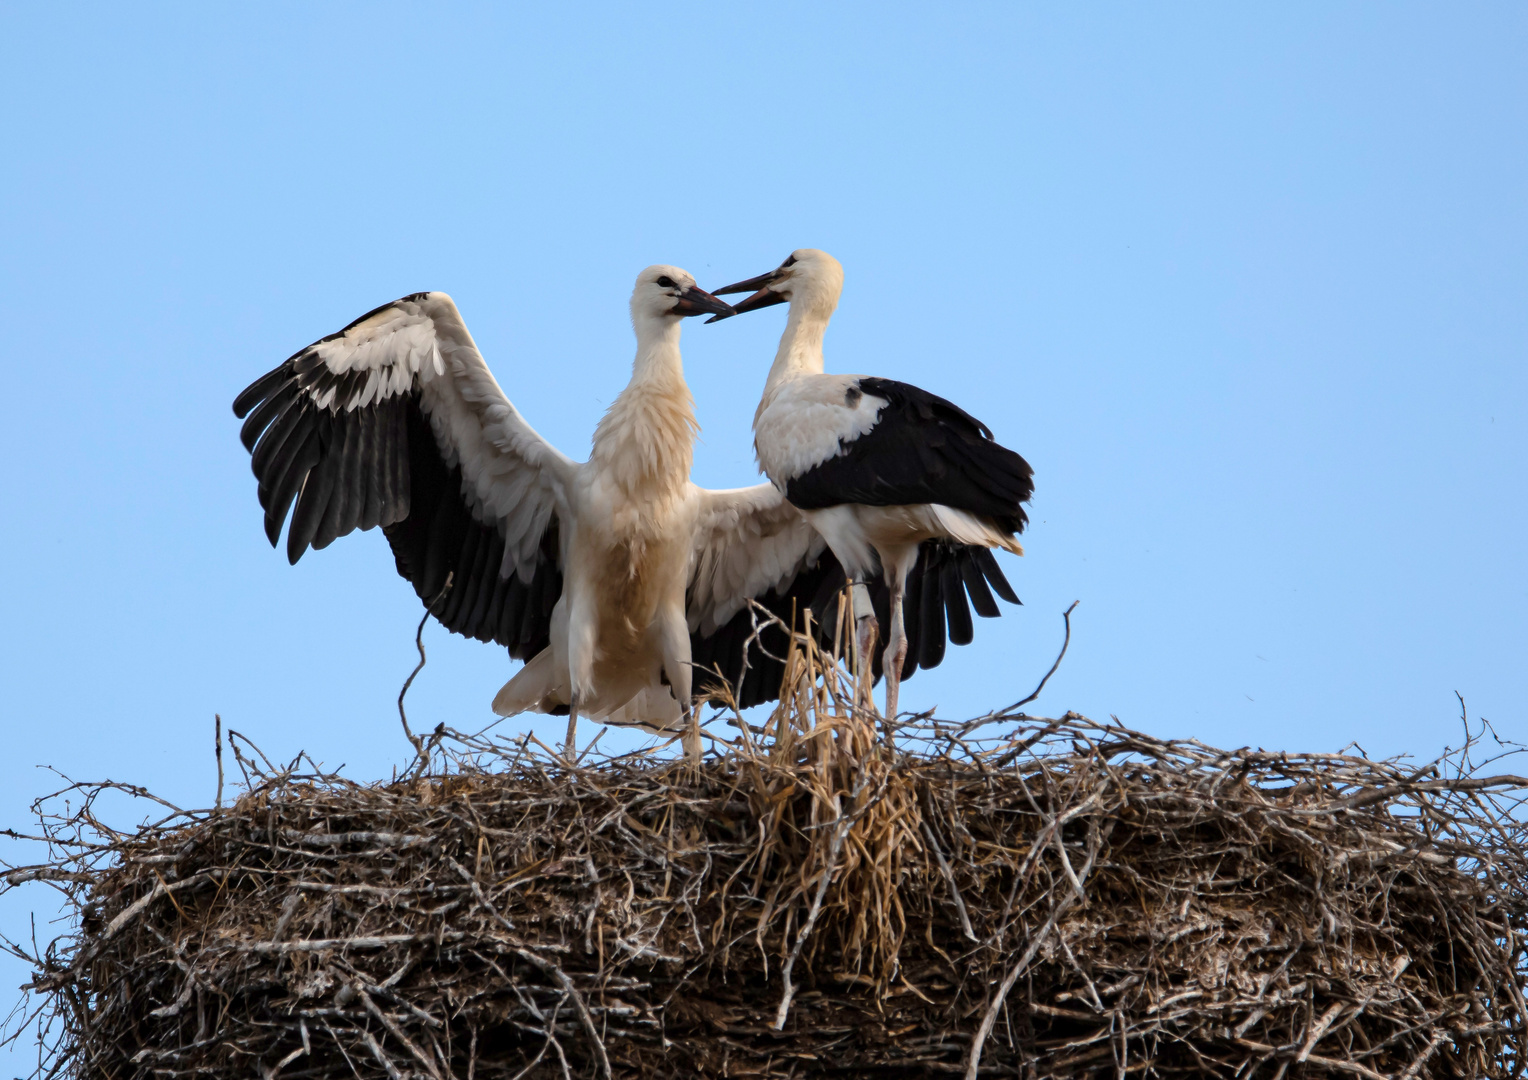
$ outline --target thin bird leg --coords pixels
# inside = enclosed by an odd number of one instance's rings
[[[691,769],[698,773],[701,764],[702,752],[702,740],[698,718],[698,712],[692,702],[685,710],[685,727],[681,742]]]
[[[870,689],[873,684],[873,649],[878,628],[867,588],[863,583],[856,583],[853,589],[854,611],[856,623],[856,655],[855,659],[856,673],[873,708],[873,696]]]
[[[564,750],[564,755],[568,765],[572,766],[576,760],[576,734],[579,706],[578,695],[574,694],[570,699],[567,733]]]
[[[884,715],[888,722],[887,733],[888,742],[892,742],[892,730],[890,723],[897,717],[901,672],[905,662],[908,649],[903,616],[903,588],[893,583],[891,590],[890,639],[883,657],[883,671],[886,681],[886,706]]]

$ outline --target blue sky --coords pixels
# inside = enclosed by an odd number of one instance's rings
[[[1028,557],[1004,563],[1024,602],[904,688],[904,704],[962,718],[1023,695],[1053,658],[1065,605],[1079,599],[1071,655],[1038,704],[1220,744],[1432,755],[1458,734],[1456,691],[1507,735],[1528,736],[1524,470],[1528,462],[1528,11],[1518,5],[773,6],[426,8],[415,5],[9,7],[0,39],[0,286],[8,318],[0,344],[10,404],[0,432],[0,555],[11,572],[0,630],[0,818],[12,825],[50,779],[35,766],[141,782],[191,805],[211,800],[213,712],[279,757],[301,751],[370,779],[406,760],[393,702],[413,659],[417,605],[378,534],[354,535],[290,568],[266,543],[231,398],[294,350],[391,297],[426,288],[451,291],[505,390],[542,434],[576,458],[627,376],[633,344],[624,304],[640,267],[672,261],[713,286],[762,272],[798,245],[826,248],[846,264],[847,289],[826,346],[830,368],[907,379],[967,406],[1036,467]],[[748,426],[784,315],[779,309],[685,332],[686,364],[703,428],[695,479],[718,488],[755,482]],[[430,661],[409,699],[418,724],[473,725],[511,669],[501,651],[429,629]],[[0,899],[0,928],[19,932],[27,901]]]

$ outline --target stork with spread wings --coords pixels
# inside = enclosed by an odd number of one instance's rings
[[[399,571],[443,626],[465,636],[499,643],[525,664],[494,698],[494,710],[507,716],[526,710],[569,714],[569,753],[579,716],[659,730],[685,729],[686,750],[698,757],[700,746],[691,701],[720,671],[746,705],[776,696],[781,670],[753,633],[752,599],[788,617],[793,608],[825,608],[845,579],[821,538],[770,484],[723,492],[700,489],[689,481],[696,424],[679,352],[680,323],[688,315],[731,311],[679,268],[654,265],[640,274],[630,302],[638,343],[631,381],[598,424],[589,461],[577,463],[554,448],[527,423],[494,380],[450,296],[437,292],[410,295],[366,314],[339,332],[306,347],[242,392],[234,404],[255,472],[267,535],[274,546],[290,513],[286,550],[290,562],[356,529],[383,528]]]

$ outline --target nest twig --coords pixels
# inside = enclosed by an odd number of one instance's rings
[[[1359,755],[1225,751],[1068,715],[1050,720],[1007,711],[961,726],[922,717],[901,727],[895,750],[877,737],[865,697],[809,634],[794,635],[782,702],[760,730],[734,715],[738,736],[696,776],[683,765],[641,754],[573,767],[518,742],[438,732],[428,770],[391,783],[359,785],[299,760],[280,768],[230,742],[245,792],[223,810],[184,811],[124,833],[99,821],[94,805],[114,785],[76,785],[36,807],[52,858],[3,873],[5,888],[46,881],[76,916],[75,927],[39,951],[11,945],[32,962],[44,1072],[87,1077],[611,1077],[928,1075],[1306,1077],[1517,1077],[1524,1069],[1528,878],[1521,777],[1488,775],[1476,760],[1490,732],[1423,768]]]

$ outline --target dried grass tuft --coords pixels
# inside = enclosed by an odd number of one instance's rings
[[[1510,1077],[1524,1072],[1528,876],[1521,777],[1483,775],[1481,731],[1461,749],[1422,768],[1350,754],[1274,754],[1162,739],[1074,715],[1037,719],[1012,708],[954,728],[920,716],[899,726],[896,748],[815,633],[794,636],[783,701],[761,730],[743,724],[700,773],[647,754],[568,766],[529,743],[436,731],[417,776],[363,786],[298,761],[281,768],[236,749],[246,789],[231,807],[171,815],[125,834],[106,827],[93,808],[112,785],[76,785],[37,805],[52,860],[8,870],[6,888],[43,880],[59,890],[78,924],[31,959],[46,1072],[86,1077],[623,1077],[885,1075]]]

